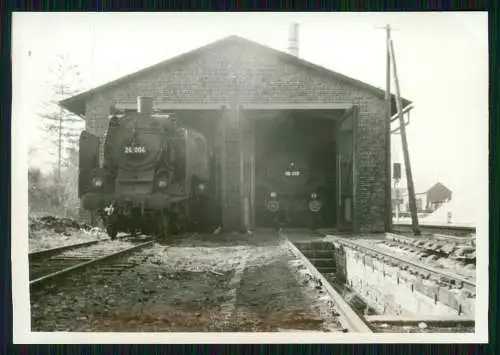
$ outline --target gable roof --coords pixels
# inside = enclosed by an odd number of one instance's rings
[[[446,187],[443,183],[439,182],[437,182],[437,183],[431,186],[426,192],[431,192],[429,191],[434,190],[440,188],[447,191],[447,192],[452,193],[452,191]]]
[[[380,97],[385,97],[385,90],[371,85],[359,80],[341,74],[292,55],[235,35],[232,35],[193,50],[168,59],[112,81],[58,102],[61,106],[76,114],[81,115],[85,114],[85,102],[90,95],[107,89],[160,68],[164,66],[181,62],[210,50],[216,49],[232,43],[237,43],[246,45],[255,46],[294,64],[314,70],[326,76],[347,82],[371,92]],[[395,95],[392,95],[392,112],[397,112],[395,100]],[[412,102],[402,97],[403,107],[408,106]]]

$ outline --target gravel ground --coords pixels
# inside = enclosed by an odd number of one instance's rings
[[[328,308],[328,299],[324,291],[315,288],[313,284],[308,283],[304,273],[299,273],[301,263],[296,260],[283,248],[277,248],[256,254],[258,256],[249,261],[243,275],[236,299],[236,312],[232,318],[234,329],[240,331],[249,331],[253,332],[264,331],[268,332],[294,330],[331,331],[333,329],[339,330],[341,326],[335,320]]]
[[[275,239],[263,237],[259,242],[259,236],[228,238],[234,242],[227,246],[227,236],[217,236],[207,242],[196,241],[196,237],[184,240],[173,248],[158,244],[129,258],[136,266],[117,273],[106,274],[94,270],[74,277],[55,293],[39,293],[32,298],[32,331],[39,331],[284,331],[293,329],[322,331],[340,328],[329,310],[329,304],[322,291],[307,284],[298,273],[298,266],[288,251]],[[244,239],[253,242],[241,245]],[[194,247],[198,243],[204,245]]]

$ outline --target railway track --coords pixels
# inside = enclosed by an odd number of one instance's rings
[[[35,290],[48,285],[54,284],[64,279],[70,275],[76,274],[84,271],[90,267],[104,264],[143,248],[152,244],[155,239],[142,239],[130,236],[126,236],[114,241],[108,239],[104,240],[81,243],[30,253],[29,257],[30,265],[30,290]],[[127,267],[127,265],[118,265],[121,267]],[[118,243],[119,250],[115,250]]]
[[[461,306],[453,316],[453,309],[457,309],[453,304],[445,302],[441,305],[451,307],[442,316],[436,315],[430,311],[419,313],[393,313],[399,306],[393,301],[389,301],[395,308],[386,310],[386,305],[382,310],[380,302],[385,299],[384,293],[379,293],[369,288],[361,289],[353,288],[350,279],[344,279],[351,271],[344,271],[346,260],[339,259],[335,256],[340,244],[353,250],[363,251],[363,253],[390,265],[396,265],[413,275],[421,275],[426,281],[435,282],[448,291],[455,288],[467,290],[475,298],[475,280],[468,279],[458,275],[433,268],[421,263],[413,262],[405,258],[395,256],[357,243],[346,238],[330,237],[325,240],[323,234],[321,238],[315,238],[311,241],[294,240],[291,247],[300,259],[306,259],[305,263],[318,284],[325,285],[334,300],[341,299],[336,304],[344,324],[353,329],[364,329],[369,328],[371,332],[473,332],[475,322],[474,317],[460,312]],[[423,298],[430,297],[427,302],[436,303],[436,297],[432,302],[432,296],[417,286],[411,286],[411,297]],[[373,295],[366,299],[365,291]],[[421,292],[417,294],[413,293],[414,287]],[[381,290],[386,287],[380,284]],[[351,260],[351,264],[357,261]],[[377,279],[375,273],[373,277]]]
[[[100,240],[94,240],[86,242],[78,243],[71,244],[58,247],[51,248],[49,249],[39,250],[29,253],[28,257],[30,263],[40,261],[46,259],[63,252],[66,251],[81,248],[92,245],[100,243],[109,239]]]
[[[439,283],[444,284],[451,287],[456,286],[462,287],[471,291],[474,295],[476,291],[476,285],[475,280],[466,278],[461,276],[420,263],[409,260],[400,256],[384,252],[378,249],[365,245],[360,244],[359,242],[336,238],[339,243],[352,248],[355,250],[363,250],[367,252],[371,255],[382,259],[385,261],[393,261],[399,265],[403,265],[411,269],[424,276],[428,279],[432,278]]]
[[[451,238],[435,236],[427,238],[411,237],[390,233],[386,233],[385,237],[386,239],[385,243],[389,246],[397,246],[405,250],[412,250],[416,252],[420,252],[423,256],[432,255],[432,259],[436,260],[440,258],[446,258],[468,264],[476,264],[476,251],[475,244],[472,239],[467,239],[459,237],[451,237]]]
[[[70,250],[74,250],[101,243],[106,243],[112,240],[109,238],[105,238],[103,239],[97,239],[89,241],[78,243],[69,244],[52,248],[33,251],[28,254],[29,262],[39,262],[43,260]],[[122,235],[115,240],[126,240],[134,237],[131,235]]]
[[[422,224],[418,226],[420,230],[424,235],[435,234],[440,234],[444,237],[447,237],[453,239],[452,237],[459,237],[464,238],[476,233],[476,228],[468,226],[444,225],[432,225]],[[408,224],[393,224],[392,227],[393,232],[398,233],[409,234],[413,234],[412,226]]]
[[[370,332],[369,328],[350,308],[298,249],[278,236],[269,234],[272,244],[259,233],[248,235],[189,236],[173,243],[157,243],[153,240],[139,243],[110,254],[89,258],[88,246],[76,250],[70,264],[31,280],[30,287],[38,290],[32,298],[35,328],[85,331],[103,329],[138,331],[143,328],[189,330],[197,329],[196,323],[205,322],[204,328],[221,331],[262,331],[271,329],[278,331],[321,328],[331,332]],[[305,265],[310,273],[322,284],[322,288],[331,299],[333,313],[327,314],[317,309],[321,301],[309,295],[318,293],[314,288],[305,293],[299,290],[305,287],[298,282],[296,271],[287,266],[290,260],[299,261]],[[119,257],[146,247],[125,261]],[[120,296],[113,296],[114,301],[102,301],[110,293],[119,292]],[[182,323],[182,319],[187,319],[190,324],[188,329],[171,322]],[[46,292],[42,286],[51,284],[57,292]],[[94,272],[81,273],[90,266],[95,266]],[[59,253],[47,260],[62,260]],[[233,266],[223,266],[225,257]],[[206,261],[202,265],[200,261],[192,260],[200,257]],[[206,315],[207,310],[215,310],[210,316]]]
[[[172,243],[165,243],[159,240],[137,240],[112,252],[93,252],[100,246],[90,245],[53,254],[44,261],[56,263],[53,270],[46,270],[31,278],[30,287],[36,291],[32,299],[33,324],[38,331],[56,330],[69,331],[201,331],[292,331],[309,330],[335,332],[380,332],[410,324],[413,330],[420,328],[417,320],[409,318],[392,319],[383,314],[377,314],[364,303],[361,308],[353,300],[357,300],[355,292],[340,288],[335,283],[336,268],[332,253],[334,248],[306,253],[296,241],[289,240],[286,234],[258,233],[251,235],[196,235],[186,236]],[[450,317],[445,322],[438,319],[428,319],[428,324],[436,324],[464,322]],[[276,240],[271,244],[267,238]]]

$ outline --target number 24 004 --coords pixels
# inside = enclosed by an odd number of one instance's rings
[[[144,146],[140,146],[142,147],[125,147],[125,154],[130,154],[145,153],[146,151]]]

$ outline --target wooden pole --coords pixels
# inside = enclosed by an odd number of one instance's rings
[[[385,153],[386,167],[386,188],[385,203],[386,209],[385,231],[389,233],[392,229],[392,212],[391,189],[391,127],[392,103],[390,91],[391,83],[391,77],[390,73],[391,67],[391,59],[389,51],[389,45],[391,38],[391,28],[388,23],[385,27],[386,31],[386,90],[385,94],[386,112],[385,143],[386,141],[385,147],[386,155]]]
[[[396,90],[396,99],[397,109],[399,113],[400,132],[401,134],[404,157],[405,169],[407,180],[407,185],[408,187],[410,211],[412,219],[412,228],[415,235],[421,235],[418,225],[418,217],[416,207],[416,200],[409,154],[408,144],[407,140],[403,114],[399,83],[397,72],[393,42],[391,39],[389,50],[391,56]]]

